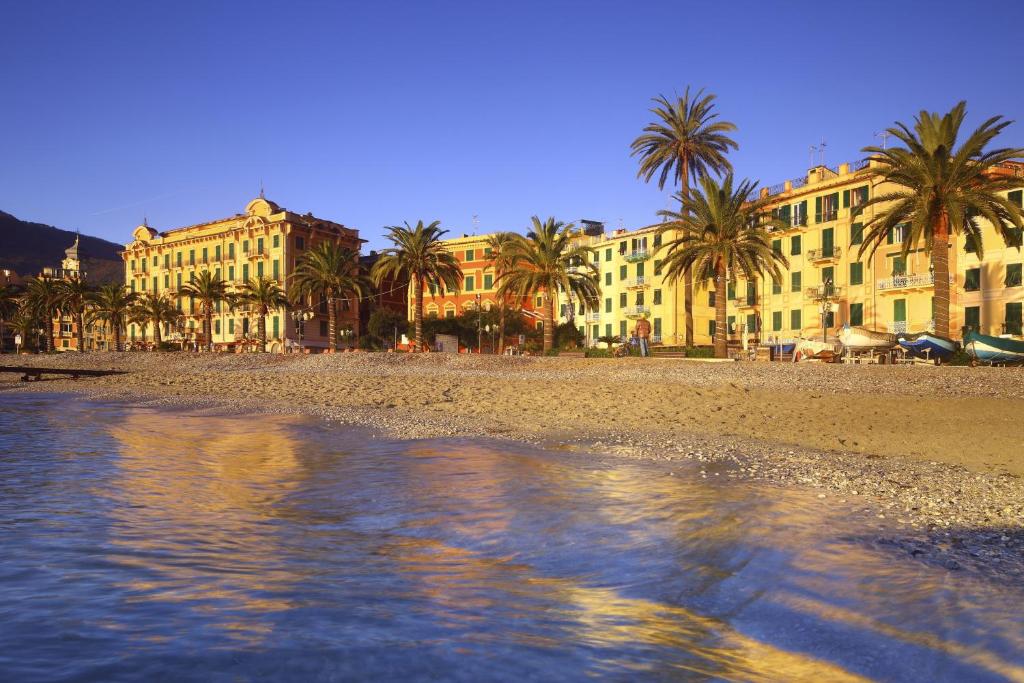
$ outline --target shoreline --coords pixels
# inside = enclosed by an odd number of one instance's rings
[[[696,397],[725,395],[744,397],[777,383],[794,401],[851,395],[851,380],[879,375],[841,366],[786,367],[780,370],[748,364],[681,364],[670,361],[598,362],[575,359],[435,356],[418,357],[353,354],[323,356],[116,354],[21,356],[18,363],[38,367],[85,367],[127,370],[132,374],[79,380],[54,379],[22,384],[14,374],[0,379],[0,390],[80,394],[97,400],[136,401],[186,408],[302,415],[360,428],[391,439],[485,438],[578,452],[594,451],[666,464],[694,463],[694,476],[715,476],[817,490],[823,505],[845,504],[873,520],[865,530],[876,542],[924,562],[1024,583],[1024,479],[1018,473],[1024,466],[1015,459],[993,463],[984,456],[969,463],[955,457],[934,461],[897,452],[853,452],[750,436],[719,422],[701,424],[702,432],[677,422],[654,427],[642,411],[613,414],[605,422],[583,419],[572,392],[595,376],[612,375],[622,395],[639,394],[628,380],[657,381]],[[1006,404],[1005,412],[994,416],[1011,426],[1024,403],[1024,372],[999,377],[993,387],[955,382],[980,376],[959,368],[909,368],[908,378],[876,389],[873,397],[902,402],[919,399],[913,391],[930,391],[939,379],[947,393],[931,399],[951,403],[985,395]],[[536,417],[535,422],[518,422],[458,394],[465,389],[482,390],[492,381],[504,384],[502,407],[515,406],[514,414]],[[928,421],[935,439],[949,439],[957,425],[940,415]],[[1003,441],[1013,433],[994,436]]]

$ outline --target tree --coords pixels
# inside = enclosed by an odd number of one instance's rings
[[[766,270],[776,279],[782,279],[778,263],[789,266],[785,257],[772,250],[767,226],[782,227],[782,222],[765,217],[765,200],[751,201],[751,195],[757,185],[744,179],[734,191],[733,176],[729,172],[720,184],[709,175],[700,179],[701,190],[681,198],[682,208],[681,212],[659,211],[668,221],[661,230],[676,230],[676,236],[661,247],[665,252],[662,266],[665,279],[675,281],[692,270],[695,278],[702,282],[713,278],[715,285],[716,332],[714,339],[715,356],[719,358],[727,358],[726,305],[726,280],[735,281],[736,271],[741,272],[746,280],[753,281]]]
[[[386,236],[393,246],[383,250],[371,273],[374,283],[379,286],[382,281],[390,277],[408,281],[414,297],[414,347],[417,351],[423,348],[423,312],[424,290],[429,287],[432,291],[445,290],[458,293],[462,283],[462,271],[456,258],[445,246],[441,239],[447,231],[441,230],[439,220],[425,226],[421,219],[413,229],[407,222],[402,226],[390,226]]]
[[[593,260],[594,249],[574,239],[573,224],[566,225],[552,217],[543,222],[536,215],[532,219],[533,228],[525,237],[518,235],[506,246],[508,265],[496,280],[500,297],[513,295],[519,298],[537,295],[542,296],[543,352],[547,353],[553,347],[554,331],[554,308],[560,291],[584,303],[585,308],[593,310],[598,307],[600,292],[598,269]]]
[[[0,285],[0,354],[4,350],[3,346],[6,335],[6,325],[16,316],[19,306],[19,294],[15,287],[11,285]]]
[[[206,270],[198,273],[194,280],[182,286],[179,291],[181,295],[188,296],[200,302],[200,310],[203,317],[203,331],[208,352],[213,350],[212,326],[214,309],[221,303],[230,303],[232,299],[228,291],[228,281],[218,278],[212,271]]]
[[[326,301],[328,312],[328,324],[329,348],[332,352],[337,350],[337,303],[340,299],[353,298],[358,309],[358,301],[368,289],[368,283],[359,265],[358,252],[333,241],[323,241],[304,253],[300,258],[293,276],[295,303],[314,298],[321,298]]]
[[[651,111],[659,119],[644,128],[644,133],[635,139],[631,146],[631,155],[640,157],[638,176],[649,182],[657,173],[659,189],[663,189],[669,178],[680,186],[679,196],[683,201],[689,195],[691,176],[699,181],[712,173],[719,175],[733,170],[726,156],[730,149],[737,149],[739,145],[727,134],[737,129],[731,122],[717,120],[714,103],[715,95],[699,90],[692,97],[688,86],[683,96],[672,103],[664,95],[654,99],[656,105]],[[693,345],[694,330],[693,315],[693,276],[687,272],[684,286],[685,342],[688,347]]]
[[[1010,122],[997,115],[985,121],[956,150],[960,129],[966,113],[966,103],[962,101],[945,115],[923,111],[916,117],[913,129],[899,122],[887,132],[905,145],[888,148],[867,147],[862,150],[872,155],[882,182],[892,183],[896,189],[873,196],[861,208],[880,203],[888,204],[864,224],[865,236],[858,254],[874,253],[898,225],[907,224],[903,234],[903,255],[922,241],[930,249],[934,280],[935,334],[949,338],[950,277],[948,253],[953,235],[964,234],[982,257],[981,220],[986,220],[994,226],[1006,243],[1020,247],[1020,231],[1024,226],[1021,210],[1001,194],[1023,184],[1020,178],[999,171],[999,164],[1024,155],[1024,149],[985,149]]]
[[[378,307],[370,314],[367,324],[367,330],[372,337],[387,345],[387,342],[392,342],[400,330],[404,333],[407,326],[407,315],[389,308]]]
[[[31,348],[35,348],[38,352],[38,335],[37,333],[39,321],[34,311],[29,307],[23,299],[11,318],[10,322],[13,329],[17,334],[21,334],[23,341],[22,347],[26,349]]]
[[[49,276],[44,276],[28,278],[25,296],[25,302],[34,317],[44,328],[45,351],[53,351],[54,345],[53,320],[59,313],[61,291],[60,282]]]
[[[267,340],[266,329],[266,317],[271,311],[287,307],[289,301],[285,292],[275,279],[269,277],[261,276],[250,280],[244,284],[237,298],[237,302],[247,305],[256,312],[258,319],[257,327],[259,342],[259,352],[265,352]]]
[[[494,267],[496,280],[509,268],[509,245],[516,239],[516,234],[511,232],[499,232],[490,236],[487,241],[488,247],[491,251],[491,262]],[[504,354],[504,343],[506,331],[506,319],[507,297],[498,295],[498,328],[499,332],[498,339],[498,354]]]
[[[122,334],[129,314],[138,297],[136,293],[130,291],[121,283],[109,283],[102,286],[93,296],[93,307],[91,313],[91,318],[103,322],[112,330],[114,337],[114,347],[116,351],[123,351]]]
[[[158,349],[162,341],[161,326],[165,324],[174,324],[182,315],[171,298],[166,295],[153,293],[142,295],[132,308],[131,318],[143,325],[143,340],[145,340],[145,325],[151,323],[154,330],[154,341]]]
[[[79,276],[75,275],[67,279],[57,281],[58,287],[58,304],[62,313],[69,314],[76,326],[76,339],[79,352],[84,352],[85,322],[86,316],[92,300],[93,288]]]
[[[621,339],[617,336],[609,335],[605,335],[598,337],[596,341],[600,343],[604,343],[610,350],[616,344],[621,343]]]

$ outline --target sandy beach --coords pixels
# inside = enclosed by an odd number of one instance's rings
[[[676,359],[582,359],[436,355],[417,356],[378,354],[299,355],[97,354],[19,357],[19,365],[125,370],[129,374],[76,380],[56,379],[22,384],[16,374],[0,375],[0,387],[11,390],[80,391],[108,398],[158,400],[187,405],[219,405],[245,410],[308,414],[376,429],[389,437],[493,437],[578,449],[593,448],[626,456],[702,463],[698,475],[742,477],[819,488],[824,500],[857,501],[879,521],[879,534],[902,529],[895,541],[914,555],[927,555],[956,569],[966,562],[1023,578],[1024,516],[1024,454],[1020,447],[1020,415],[1024,406],[1024,372],[1015,369],[851,366],[811,364],[706,363]]]

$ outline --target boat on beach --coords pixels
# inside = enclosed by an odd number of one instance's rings
[[[952,357],[956,350],[956,344],[953,340],[927,332],[916,334],[900,334],[896,342],[911,356],[933,361],[938,365]]]
[[[897,340],[894,334],[879,332],[858,326],[845,325],[838,333],[838,338],[844,350],[853,353],[875,352],[882,353],[889,351],[897,345]]]
[[[980,363],[990,365],[1015,365],[1024,364],[1024,341],[1005,337],[998,337],[982,334],[972,330],[967,332],[964,337],[964,348],[972,360],[972,366]]]

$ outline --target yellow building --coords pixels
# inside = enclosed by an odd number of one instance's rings
[[[772,246],[789,260],[781,282],[746,282],[740,279],[728,288],[727,327],[731,343],[739,345],[745,329],[752,340],[773,338],[785,341],[801,337],[821,337],[824,325],[832,339],[845,323],[891,332],[924,332],[933,324],[932,305],[933,281],[929,254],[923,244],[904,257],[901,252],[902,234],[898,227],[872,256],[858,257],[865,223],[886,205],[873,206],[856,215],[855,209],[877,193],[888,191],[868,159],[854,164],[812,168],[806,175],[761,190],[760,197],[769,199],[768,210],[789,226],[773,233]],[[629,231],[582,230],[580,239],[595,250],[602,291],[600,310],[583,313],[576,302],[570,317],[568,300],[562,299],[560,321],[573,320],[592,346],[600,336],[627,337],[640,315],[651,319],[655,344],[684,344],[683,283],[668,282],[662,277],[658,247],[674,238],[673,230],[657,236],[658,224]],[[961,236],[951,257],[951,333],[958,338],[964,325],[988,334],[1021,334],[1022,284],[1022,251],[1005,245],[992,226],[986,225],[983,232],[984,260],[979,260]],[[695,283],[693,311],[695,345],[711,345],[714,331],[714,289],[711,282]],[[999,171],[1024,176],[1024,164],[1008,164]],[[1011,200],[1021,205],[1021,190],[1008,193]]]
[[[174,296],[185,317],[182,329],[162,329],[163,340],[204,345],[202,317],[199,303],[177,293],[199,273],[208,269],[236,290],[251,278],[263,276],[276,278],[286,290],[297,261],[306,250],[325,240],[337,241],[358,252],[361,242],[357,230],[308,214],[300,215],[282,208],[262,196],[249,202],[244,213],[206,223],[159,232],[145,223],[132,232],[133,239],[122,253],[125,264],[125,283],[133,292],[167,294]],[[301,324],[303,346],[323,349],[328,343],[327,304],[322,301],[311,309],[312,318],[303,324],[290,319],[284,309],[271,311],[267,318],[268,351],[276,351],[299,340],[299,328]],[[217,348],[224,350],[252,341],[256,334],[256,318],[244,310],[233,310],[221,303],[213,318],[212,340]],[[337,313],[339,334],[349,334],[358,326],[358,302],[342,300]],[[128,339],[153,338],[151,325],[130,324]]]

